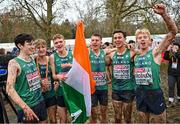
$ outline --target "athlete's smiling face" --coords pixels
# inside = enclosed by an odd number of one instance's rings
[[[101,38],[98,36],[92,36],[91,39],[90,45],[93,50],[95,50],[100,49],[101,45],[102,41],[101,43]]]
[[[32,55],[34,53],[35,47],[33,39],[32,41],[25,41],[24,45],[18,44],[18,49],[19,47],[21,51],[22,51],[27,55]]]
[[[46,54],[46,49],[47,51],[46,46],[47,45],[42,44],[38,44],[40,45],[36,46],[36,50],[38,54],[38,56],[45,56]]]
[[[123,46],[124,44],[126,39],[122,33],[115,33],[113,37],[114,42],[117,48],[119,48]]]
[[[65,40],[62,38],[56,38],[54,41],[54,45],[58,52],[60,52],[64,50],[65,48]]]
[[[149,48],[149,47],[151,44],[151,39],[149,35],[147,34],[149,33],[142,32],[140,34],[139,32],[136,36],[136,38],[139,48],[141,49],[145,49]]]

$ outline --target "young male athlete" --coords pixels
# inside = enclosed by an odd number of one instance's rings
[[[157,4],[153,6],[153,8],[154,12],[160,15],[164,20],[169,31],[166,36],[164,40],[157,46],[154,49],[150,50],[149,47],[151,43],[151,39],[149,30],[145,29],[138,29],[135,34],[136,36],[136,40],[138,44],[139,50],[139,54],[137,55],[136,56],[134,61],[135,65],[135,70],[134,70],[137,87],[136,92],[136,102],[137,110],[139,111],[140,117],[143,123],[149,123],[150,119],[150,116],[153,115],[154,117],[155,122],[160,123],[165,123],[166,121],[166,110],[165,112],[166,107],[163,95],[163,93],[160,86],[160,73],[161,55],[162,51],[172,42],[177,32],[177,28],[174,21],[172,20],[168,14],[167,14],[165,5],[161,4]]]
[[[57,111],[59,115],[60,119],[60,123],[67,123],[67,109],[65,105],[62,89],[61,85],[61,81],[65,79],[67,73],[70,69],[72,65],[72,62],[73,58],[72,53],[66,50],[64,36],[60,34],[57,34],[53,36],[53,41],[55,49],[56,47],[56,52],[54,53],[50,56],[51,66],[53,76],[54,80],[58,80],[60,82],[59,86],[57,90]]]
[[[101,49],[102,40],[102,36],[99,34],[93,34],[91,37],[90,47],[89,51],[89,55],[91,64],[91,66],[93,77],[96,82],[96,87],[95,94],[94,92],[91,96],[92,102],[92,110],[91,123],[97,123],[99,117],[100,120],[100,123],[107,123],[107,119],[108,95],[108,88],[107,79],[106,74],[107,76],[106,69],[106,63],[105,58],[107,53],[111,50]],[[101,105],[99,106],[98,106],[98,102]],[[101,108],[99,109],[98,108],[99,107]],[[100,112],[99,114],[99,111],[100,109]]]
[[[18,122],[22,122],[35,123],[40,122],[45,123],[47,118],[47,113],[46,108],[42,94],[41,87],[41,82],[36,65],[34,59],[30,56],[33,54],[34,50],[33,38],[31,35],[22,33],[16,36],[15,41],[14,39],[15,44],[20,51],[20,54],[15,58],[11,60],[10,61],[8,67],[8,74],[6,90],[8,94],[16,104],[17,105],[18,115]]]
[[[127,123],[131,123],[132,105],[135,95],[134,88],[135,90],[135,82],[133,74],[133,70],[134,66],[133,62],[133,58],[135,54],[135,51],[127,48],[126,37],[126,33],[120,30],[118,30],[113,32],[113,39],[117,49],[115,52],[113,52],[109,55],[111,59],[112,71],[112,96],[113,104],[115,115],[115,123],[122,123],[122,117],[124,114],[124,121]]]
[[[47,110],[49,122],[52,123],[56,123],[56,100],[54,86],[54,81],[53,81],[51,69],[50,64],[49,56],[45,55],[47,54],[47,44],[45,40],[41,39],[37,39],[36,41],[35,39],[35,49],[37,52],[37,57],[35,59],[39,74],[41,80],[41,84],[43,95]]]

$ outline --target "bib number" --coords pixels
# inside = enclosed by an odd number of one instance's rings
[[[135,68],[135,74],[136,84],[139,85],[148,85],[153,84],[152,72],[151,68]]]

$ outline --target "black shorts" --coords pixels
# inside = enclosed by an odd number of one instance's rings
[[[133,90],[126,90],[122,91],[113,91],[112,94],[112,99],[118,101],[120,101],[128,103],[133,102],[133,101],[135,97],[135,91]]]
[[[63,96],[57,96],[57,105],[61,107],[66,107],[65,103],[64,98]]]
[[[47,112],[46,108],[45,103],[46,102],[42,101],[40,103],[32,107],[31,108],[35,114],[36,114],[39,119],[39,121],[44,121],[47,120]],[[34,120],[28,121],[24,119],[24,114],[23,110],[19,110],[21,111],[18,111],[18,116],[17,114],[18,118],[18,123],[38,123],[38,121],[36,120]]]
[[[136,94],[136,102],[137,110],[140,111],[148,113],[152,113],[153,114],[158,115],[164,112],[166,108],[166,106],[162,90],[161,89],[157,90],[147,90],[137,89]]]
[[[96,90],[94,94],[91,95],[92,103],[92,107],[94,107],[98,106],[98,102],[99,100],[99,104],[105,106],[109,105],[108,104],[108,91],[106,90]]]
[[[57,104],[57,101],[55,96],[51,97],[46,99],[44,99],[46,107],[47,108],[48,108]]]

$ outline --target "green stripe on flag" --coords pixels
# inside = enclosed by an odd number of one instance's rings
[[[62,88],[64,96],[65,103],[67,108],[70,113],[72,118],[72,122],[75,123],[82,123],[87,122],[85,121],[89,118],[86,115],[86,109],[84,95],[79,92],[64,82],[62,84]]]

